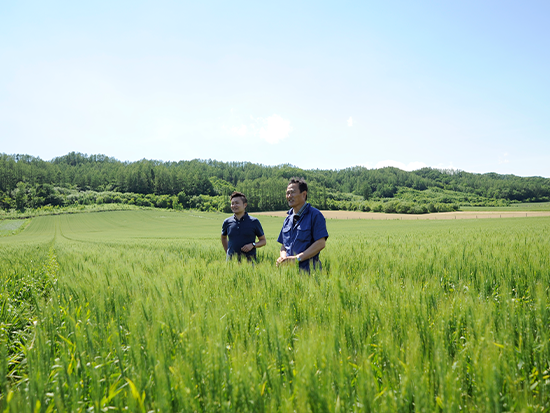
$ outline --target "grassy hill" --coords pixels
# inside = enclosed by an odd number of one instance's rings
[[[59,206],[101,204],[122,204],[176,209],[191,208],[206,211],[229,211],[228,196],[234,189],[244,192],[249,198],[249,211],[270,211],[287,209],[284,193],[289,177],[305,177],[309,184],[309,201],[315,206],[322,209],[421,213],[451,211],[463,207],[504,207],[515,203],[550,202],[550,179],[539,177],[522,177],[492,173],[475,174],[462,171],[425,168],[410,173],[391,167],[379,169],[355,167],[338,170],[304,170],[291,165],[268,166],[250,163],[203,160],[164,162],[144,159],[136,162],[122,162],[104,155],[90,155],[71,153],[47,162],[27,155],[0,155],[0,209],[7,211],[11,209],[20,210]]]

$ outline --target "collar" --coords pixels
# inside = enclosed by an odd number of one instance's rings
[[[241,222],[248,216],[248,214],[246,211],[243,216],[242,216],[240,220],[237,218],[235,214],[233,216],[236,221]]]
[[[310,204],[306,202],[300,209],[296,215],[299,216],[301,216],[306,208],[306,207]]]
[[[292,207],[287,213],[289,216],[295,216],[293,215],[300,217],[302,216],[306,209],[310,204],[306,202],[300,209],[298,212],[299,213],[294,213],[294,211]]]

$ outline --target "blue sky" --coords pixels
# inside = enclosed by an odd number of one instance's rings
[[[306,169],[339,169],[359,165],[371,168],[392,165],[409,170],[424,166],[459,169],[467,171],[550,177],[550,1],[486,1],[192,2],[160,1],[126,1],[108,2],[28,1],[0,3],[0,152],[30,154],[47,160],[73,151],[113,156],[121,160],[155,159],[164,160],[214,159],[224,161],[246,161],[271,165],[290,163]]]

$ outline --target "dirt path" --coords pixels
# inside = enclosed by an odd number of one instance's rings
[[[492,212],[480,211],[465,211],[423,214],[419,215],[411,214],[392,214],[368,212],[346,211],[321,211],[326,219],[356,219],[379,220],[427,220],[464,219],[506,218],[537,217],[550,216],[550,211],[496,211]],[[254,212],[250,215],[263,215],[279,217],[286,217],[287,211],[272,211],[270,212]]]

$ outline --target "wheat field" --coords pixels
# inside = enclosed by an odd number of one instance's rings
[[[497,220],[381,221],[355,220],[327,220],[330,238],[321,256],[325,270],[307,275],[293,267],[275,268],[279,247],[276,241],[283,219],[260,216],[269,245],[258,251],[258,264],[226,262],[219,238],[224,214],[138,210],[37,217],[20,233],[0,238],[1,316],[1,411],[14,412],[90,411],[181,412],[435,412],[538,412],[550,409],[550,217]]]

